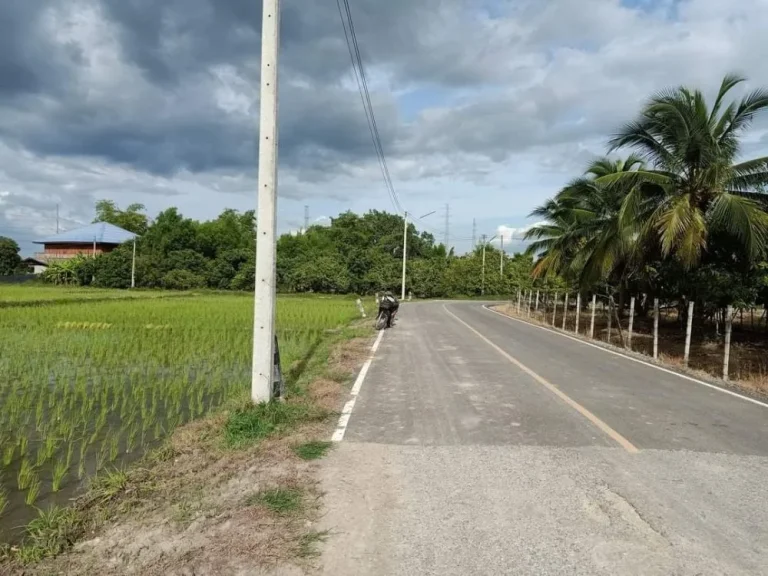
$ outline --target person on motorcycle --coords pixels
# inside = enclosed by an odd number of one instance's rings
[[[399,302],[395,296],[389,291],[385,291],[379,302],[379,314],[384,314],[386,318],[386,327],[390,328],[399,308]]]

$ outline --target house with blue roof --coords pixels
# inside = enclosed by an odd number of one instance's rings
[[[109,252],[121,244],[136,239],[135,234],[112,224],[104,222],[97,222],[84,227],[54,235],[34,241],[35,244],[43,245],[43,251],[35,254],[34,258],[28,258],[25,262],[32,268],[35,273],[41,273],[52,262],[70,259],[80,255],[96,256],[96,255]]]

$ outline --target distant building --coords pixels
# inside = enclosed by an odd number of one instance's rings
[[[48,265],[47,263],[43,261],[33,257],[28,257],[21,262],[28,268],[30,273],[35,274],[41,274],[47,269]]]
[[[35,241],[33,243],[43,245],[43,250],[25,261],[36,274],[42,273],[50,263],[63,260],[67,260],[79,255],[93,256],[111,251],[122,243],[133,240],[137,235],[119,227],[105,222],[99,222],[78,229],[72,230]]]

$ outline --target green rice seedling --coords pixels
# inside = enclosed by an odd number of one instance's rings
[[[38,446],[36,454],[36,458],[35,463],[38,468],[46,461],[46,455],[45,446],[42,444]]]
[[[29,506],[33,506],[37,500],[40,492],[41,487],[41,483],[37,476],[35,475],[30,484],[25,499],[25,503]]]
[[[58,460],[54,464],[53,469],[52,488],[53,492],[58,492],[65,477],[69,469],[69,465],[66,461]]]
[[[55,453],[57,449],[59,443],[58,439],[54,436],[50,435],[45,438],[44,447],[44,453],[46,461],[51,459]]]
[[[8,496],[8,491],[3,487],[0,482],[0,518],[3,514],[8,505],[9,501]]]
[[[19,446],[19,456],[22,457],[26,455],[28,450],[28,438],[25,434],[20,437]]]
[[[134,423],[129,430],[127,439],[126,444],[126,453],[132,452],[135,447],[137,437],[139,430],[138,424]]]
[[[109,461],[113,462],[117,459],[119,452],[119,436],[116,434],[112,434],[109,440]]]
[[[3,463],[4,467],[9,467],[13,459],[15,453],[16,447],[15,443],[8,442],[7,444],[3,446]]]
[[[70,468],[74,452],[75,444],[74,440],[70,439],[67,444],[66,458],[65,462],[67,468]]]
[[[97,472],[103,469],[107,461],[108,454],[106,450],[102,447],[96,454],[96,468]]]
[[[19,490],[24,490],[29,487],[35,475],[35,469],[31,462],[26,458],[23,458],[20,468],[17,474],[17,485]]]

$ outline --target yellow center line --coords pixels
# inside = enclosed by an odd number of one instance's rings
[[[571,398],[563,392],[556,386],[517,360],[474,328],[454,314],[443,304],[444,310],[451,316],[492,347],[509,361],[531,377],[537,382],[546,388],[583,416],[628,452],[631,453],[636,453],[640,450],[623,436],[589,410]]]

